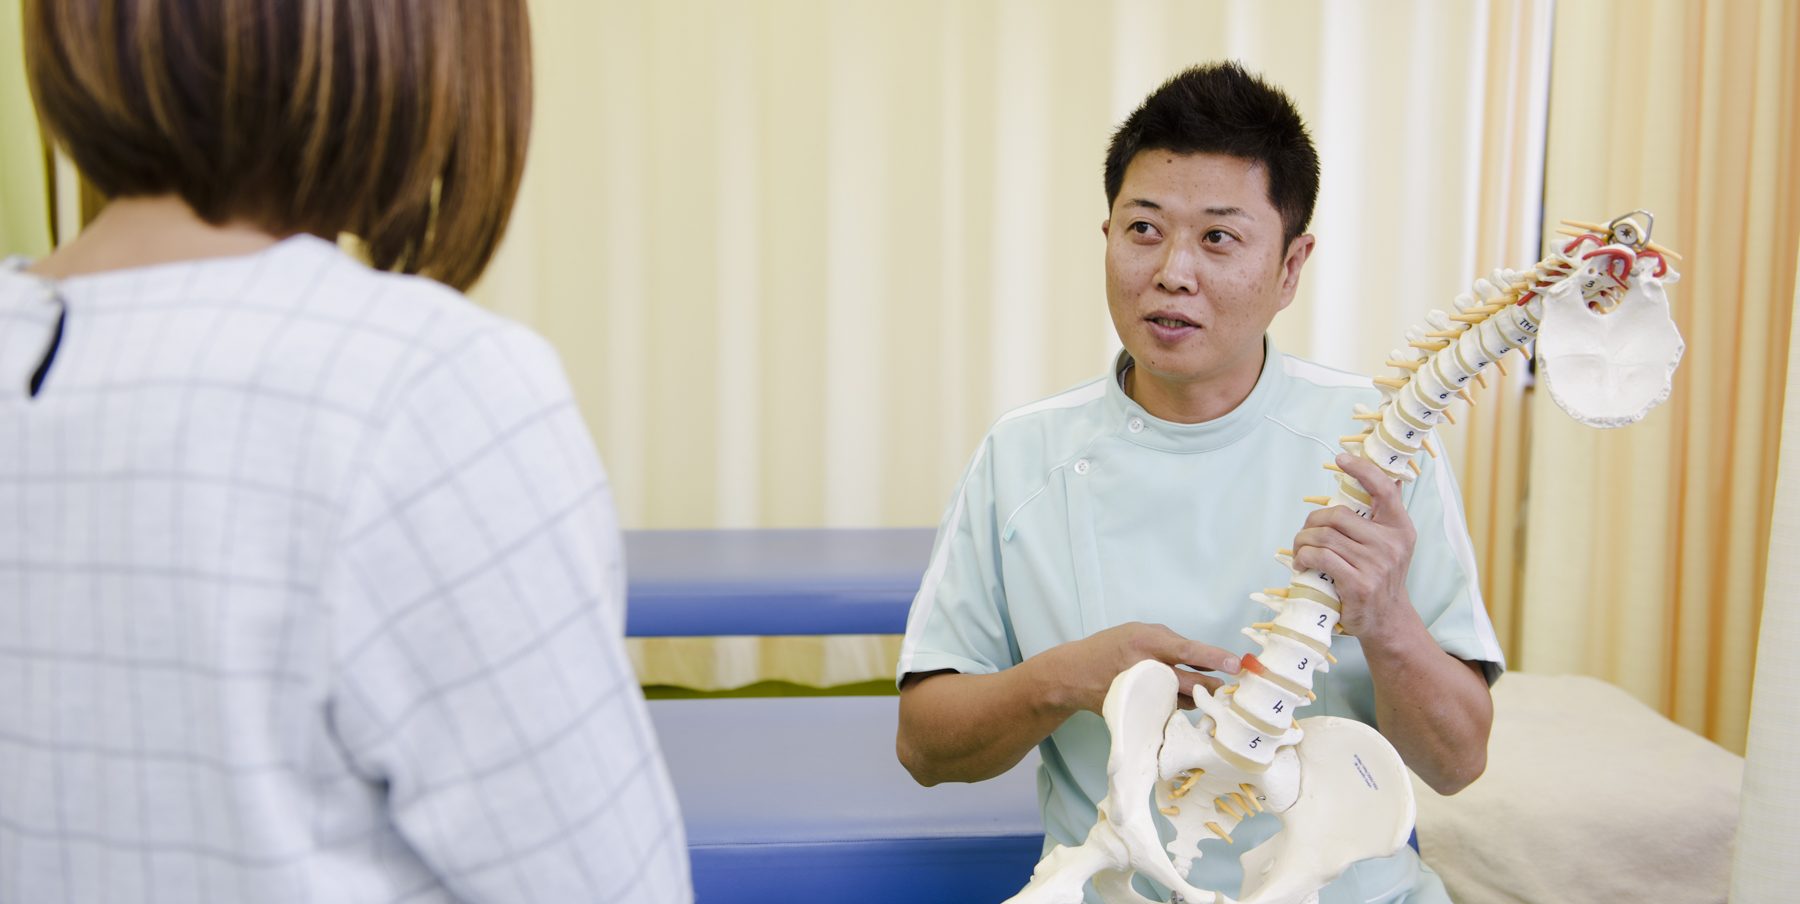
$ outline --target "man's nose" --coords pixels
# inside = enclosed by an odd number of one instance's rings
[[[1181,242],[1170,242],[1165,245],[1166,250],[1156,275],[1156,285],[1164,291],[1176,294],[1195,294],[1198,290],[1198,255],[1194,249]]]

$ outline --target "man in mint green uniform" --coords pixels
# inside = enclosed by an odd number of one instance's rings
[[[1106,265],[1108,304],[1125,350],[1100,379],[1003,415],[983,440],[953,498],[911,614],[898,668],[902,694],[899,753],[921,783],[982,780],[1006,771],[1036,744],[1043,758],[1039,786],[1048,844],[1080,844],[1106,791],[1108,735],[1098,710],[1113,676],[1144,658],[1175,665],[1184,692],[1217,686],[1209,672],[1236,673],[1243,628],[1270,615],[1248,594],[1289,580],[1273,551],[1292,547],[1299,565],[1331,573],[1345,605],[1336,665],[1316,678],[1317,701],[1300,714],[1352,717],[1380,728],[1415,772],[1441,792],[1454,793],[1482,772],[1492,707],[1487,688],[1504,664],[1482,602],[1457,488],[1444,458],[1420,458],[1421,477],[1402,488],[1361,459],[1337,459],[1372,492],[1376,509],[1369,519],[1303,502],[1330,487],[1321,465],[1338,454],[1337,437],[1361,431],[1353,407],[1380,401],[1371,381],[1278,353],[1264,332],[1274,315],[1291,301],[1314,237],[1303,233],[1317,190],[1317,161],[1303,124],[1284,95],[1232,65],[1189,69],[1152,94],[1115,134],[1107,163]],[[1358,864],[1322,892],[1322,902],[1445,901],[1441,884],[1407,848],[1394,857]],[[1236,855],[1265,839],[1277,825],[1267,817],[1239,827],[1235,848],[1209,841],[1189,880],[1199,887],[1237,894],[1242,876]]]

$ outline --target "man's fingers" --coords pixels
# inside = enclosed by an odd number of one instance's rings
[[[1308,518],[1302,533],[1317,530],[1327,530],[1341,533],[1356,543],[1375,544],[1381,536],[1395,528],[1359,517],[1351,509],[1341,506],[1331,506],[1314,512]]]
[[[1139,656],[1170,664],[1184,664],[1206,670],[1223,670],[1227,672],[1237,672],[1237,657],[1217,647],[1194,641],[1175,633],[1168,625],[1143,625],[1143,629],[1134,639]]]
[[[1334,581],[1342,582],[1357,572],[1346,559],[1333,549],[1324,546],[1307,545],[1295,547],[1294,564],[1301,569],[1321,571],[1332,576]]]
[[[1186,664],[1205,670],[1236,674],[1240,667],[1239,657],[1227,651],[1210,645],[1189,641],[1181,660]]]
[[[1303,533],[1309,530],[1323,530],[1335,532],[1344,536],[1354,543],[1370,546],[1380,546],[1385,537],[1400,528],[1392,524],[1358,516],[1352,509],[1344,506],[1330,506],[1311,513],[1304,526]]]
[[[1191,695],[1196,686],[1200,687],[1204,693],[1210,694],[1218,689],[1223,683],[1222,679],[1214,675],[1177,669],[1181,693]]]
[[[1337,456],[1336,463],[1358,482],[1371,497],[1373,518],[1380,523],[1390,523],[1396,511],[1404,513],[1398,481],[1390,477],[1377,466],[1360,455],[1345,453]]]
[[[1156,659],[1171,665],[1181,664],[1204,670],[1236,673],[1239,667],[1238,657],[1226,650],[1185,638],[1163,625],[1156,625],[1143,639],[1145,645],[1141,649]]]
[[[1192,698],[1198,694],[1209,695],[1217,690],[1222,683],[1221,679],[1213,676],[1177,668],[1174,670],[1179,682],[1179,693],[1178,702],[1185,708],[1192,708]]]
[[[1295,536],[1292,547],[1296,552],[1296,564],[1305,566],[1305,562],[1299,554],[1308,549],[1329,550],[1350,566],[1360,568],[1370,560],[1370,553],[1366,545],[1334,528],[1307,528]]]

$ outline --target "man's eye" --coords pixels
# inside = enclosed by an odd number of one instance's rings
[[[1144,221],[1138,221],[1131,223],[1129,229],[1137,235],[1148,236],[1156,235],[1156,230],[1154,226]]]
[[[1205,233],[1203,237],[1204,241],[1211,244],[1221,244],[1232,239],[1232,237],[1229,233],[1219,229],[1213,229]]]

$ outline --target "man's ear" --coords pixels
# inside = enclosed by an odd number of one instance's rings
[[[1303,266],[1314,249],[1316,240],[1312,234],[1302,234],[1289,243],[1282,265],[1281,300],[1279,309],[1285,309],[1294,300]]]
[[[1110,237],[1110,217],[1102,221],[1100,228],[1104,237]]]

